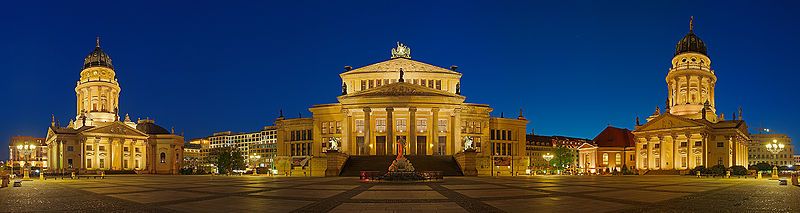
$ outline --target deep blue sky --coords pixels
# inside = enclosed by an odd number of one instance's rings
[[[288,116],[309,115],[307,108],[313,104],[332,103],[340,92],[339,74],[345,65],[357,67],[388,59],[396,41],[402,41],[412,48],[412,58],[444,67],[457,64],[463,74],[462,91],[468,102],[491,104],[496,115],[516,116],[520,106],[531,123],[527,126],[538,134],[592,138],[608,124],[632,129],[636,115],[644,117],[652,113],[656,105],[663,106],[666,95],[665,77],[676,43],[688,30],[688,16],[695,16],[695,31],[709,46],[709,53],[718,76],[717,97],[718,109],[729,117],[741,105],[751,130],[761,126],[797,137],[800,105],[797,63],[800,33],[797,2],[751,2],[729,3],[691,1],[571,2],[566,1],[481,3],[465,1],[445,2],[424,1],[304,2],[285,4],[292,1],[249,3],[230,1],[210,3],[190,1],[179,3],[124,1],[9,1],[0,6],[0,61],[5,79],[0,86],[2,118],[0,125],[0,144],[5,144],[12,135],[45,136],[51,112],[65,125],[75,114],[75,86],[84,56],[93,49],[96,35],[101,36],[103,49],[112,56],[122,88],[120,110],[137,118],[151,117],[162,126],[186,133],[186,139],[205,136],[217,131],[253,131],[271,123],[281,108]],[[7,159],[8,151],[1,151],[0,159]]]

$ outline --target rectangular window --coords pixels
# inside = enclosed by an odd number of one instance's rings
[[[681,142],[680,147],[687,147],[688,146],[688,142]]]
[[[681,159],[681,166],[684,168],[688,167],[687,166],[687,157],[683,156]]]
[[[90,145],[86,145],[86,149],[85,147],[86,151],[93,151],[93,147]]]
[[[373,88],[374,86],[374,80],[369,80],[369,88]]]
[[[421,86],[425,87],[427,85],[426,81],[427,82],[425,79],[421,79],[421,83],[420,81],[421,85]]]
[[[128,169],[128,160],[126,159],[124,160],[123,161],[123,169]]]
[[[342,130],[342,122],[340,121],[336,121],[336,128],[335,132],[338,134],[340,134]]]
[[[376,87],[378,87],[382,86],[382,80],[378,79],[377,81],[376,79]]]
[[[386,119],[384,118],[380,118],[376,119],[376,131],[379,132],[385,132],[386,130]]]
[[[322,134],[328,134],[328,122],[322,122],[322,128],[321,126]]]
[[[86,168],[92,168],[92,160],[90,159],[86,159]]]
[[[361,89],[362,91],[368,89],[366,88],[367,84],[366,80],[361,80]]]
[[[418,132],[426,132],[427,130],[427,119],[423,119],[425,118],[421,119],[417,119],[417,128]]]
[[[654,149],[659,149],[660,148],[660,144],[654,144]]]
[[[383,80],[384,84],[385,85],[391,84],[390,83],[389,79],[385,79]]]
[[[478,133],[478,134],[482,133],[482,128],[481,123],[479,120],[478,122],[474,122],[475,128],[474,133]]]
[[[467,126],[468,122],[466,121],[462,121],[461,124],[461,133],[467,133]]]
[[[441,132],[446,132],[447,128],[447,121],[449,120],[445,119],[439,119],[438,122],[438,131]]]
[[[648,145],[647,144],[643,144],[642,147],[642,149],[647,149],[648,147]]]
[[[506,136],[506,130],[501,130],[501,140],[505,140],[507,139]]]
[[[401,118],[396,120],[396,131],[401,132],[407,131],[406,130],[407,126],[407,120]]]
[[[659,168],[660,166],[660,158],[655,158],[655,168]]]
[[[496,139],[495,132],[496,131],[490,130],[490,140],[494,140]]]
[[[136,147],[138,148],[135,148],[135,152],[138,153],[140,153],[140,148]]]
[[[476,152],[481,152],[481,137],[473,137],[473,143],[474,141],[473,147],[475,148]]]
[[[428,80],[428,87],[430,88],[434,88],[434,80]]]
[[[73,168],[73,159],[67,159],[67,163],[69,164],[67,164],[68,168]]]
[[[104,159],[99,159],[99,168],[103,169],[104,167],[105,169],[104,164]]]
[[[74,151],[74,147],[72,146],[68,146],[67,149],[67,151],[71,152]]]
[[[125,152],[129,152],[129,147],[123,147],[123,151]]]
[[[436,89],[437,89],[441,90],[441,80],[436,80]]]
[[[105,151],[105,146],[99,146],[99,151]]]
[[[699,147],[702,146],[702,142],[700,141],[696,141],[694,144],[695,147]]]
[[[724,147],[724,142],[718,142],[717,145],[717,147]]]
[[[363,133],[364,131],[364,120],[362,119],[358,119],[355,121],[356,125],[356,131],[360,133]]]
[[[413,84],[414,84],[418,85],[419,83],[419,79],[413,79]]]

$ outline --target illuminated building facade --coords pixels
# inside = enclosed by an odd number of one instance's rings
[[[48,149],[45,142],[45,138],[40,138],[29,136],[14,136],[10,138],[9,147],[9,164],[15,167],[27,166],[43,168],[48,168]],[[27,148],[33,151],[23,151]]]
[[[749,153],[749,165],[755,165],[759,163],[765,163],[777,166],[794,166],[794,161],[793,156],[794,152],[791,138],[785,134],[781,134],[765,132],[750,135],[751,140],[748,147]],[[766,147],[767,144],[779,144],[783,145],[783,149],[776,153],[770,152]]]

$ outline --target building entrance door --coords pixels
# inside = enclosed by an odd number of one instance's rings
[[[359,155],[366,155],[368,154],[368,150],[365,144],[363,135],[358,137],[356,137],[356,146],[358,154]]]
[[[386,155],[386,136],[377,136],[376,139],[376,155]]]
[[[439,136],[438,138],[437,155],[445,155],[446,153],[446,137],[444,136]]]
[[[426,143],[426,136],[417,136],[416,153],[418,155],[427,155],[426,150],[427,150]]]

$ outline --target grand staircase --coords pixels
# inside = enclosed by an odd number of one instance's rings
[[[453,156],[448,156],[408,155],[406,157],[412,164],[416,171],[442,171],[444,176],[461,176],[463,175]],[[382,173],[388,172],[388,168],[396,157],[397,156],[350,156],[343,167],[340,176],[359,176],[361,171],[378,171]]]

